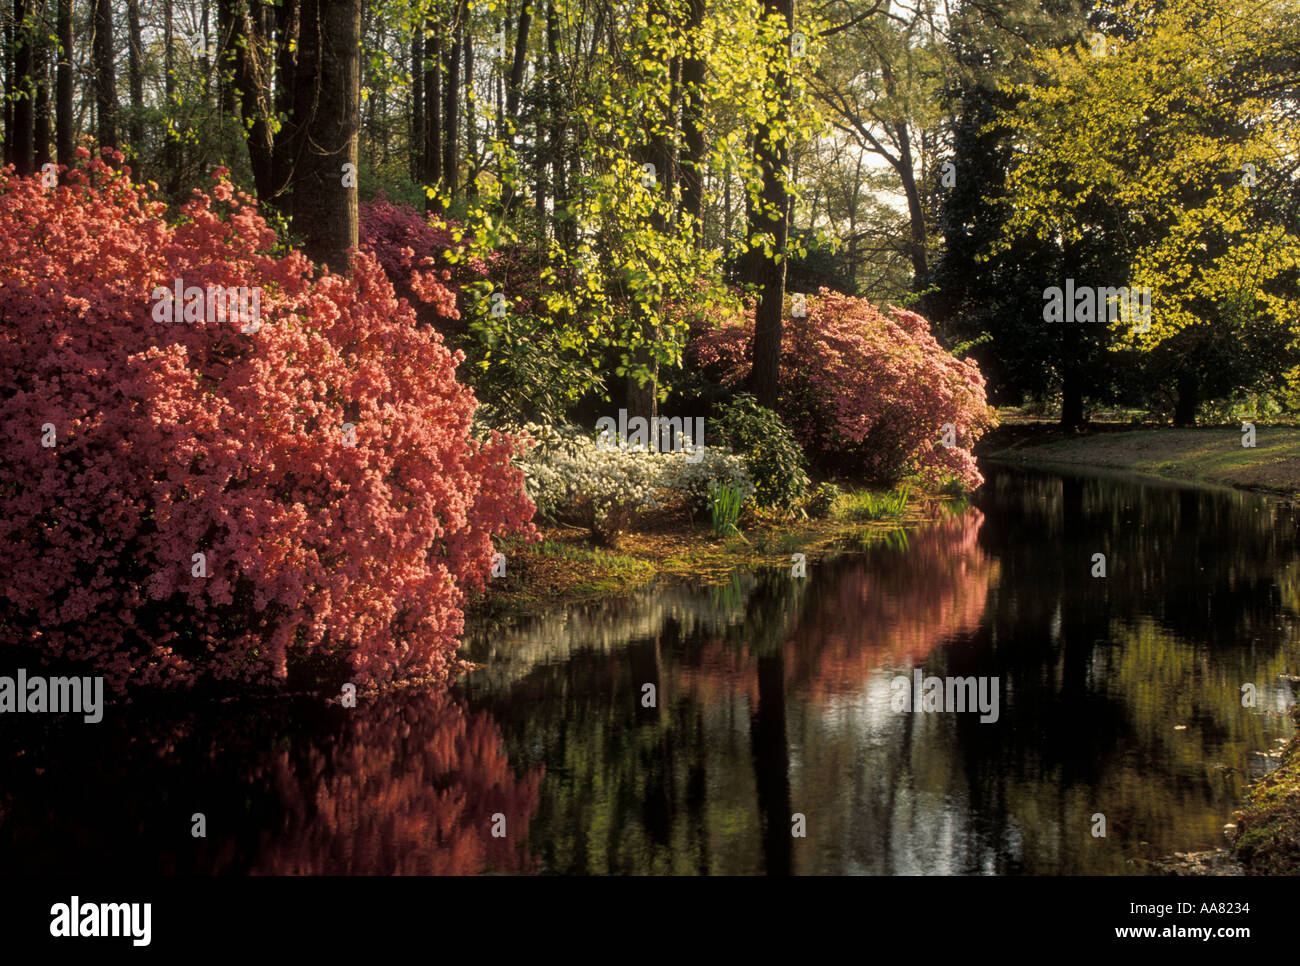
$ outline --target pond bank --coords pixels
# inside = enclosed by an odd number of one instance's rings
[[[759,519],[743,524],[740,535],[716,537],[707,521],[692,522],[671,516],[646,516],[635,531],[624,534],[614,547],[599,546],[585,528],[541,525],[542,541],[530,545],[516,538],[500,541],[499,548],[505,556],[505,576],[493,578],[486,591],[467,601],[466,620],[503,618],[527,614],[554,605],[577,604],[626,593],[660,579],[683,579],[714,583],[727,581],[735,571],[797,564],[792,555],[802,553],[809,566],[823,555],[850,542],[906,538],[904,532],[967,506],[963,499],[917,492],[912,494],[902,510],[879,519],[853,519],[854,498],[866,491],[848,492],[841,499],[841,513],[822,519]]]
[[[976,449],[981,458],[1016,464],[1049,467],[1084,466],[1118,470],[1160,478],[1214,484],[1287,496],[1300,494],[1300,429],[1257,424],[1254,447],[1243,447],[1241,425],[1184,429],[1165,428],[1131,429],[1120,424],[1099,424],[1080,435],[1069,435],[1053,423],[1008,423],[988,435]]]
[[[1300,875],[1300,733],[1283,748],[1279,766],[1260,779],[1249,788],[1237,825],[1233,848],[1248,874],[1271,875]],[[1293,717],[1300,726],[1300,715],[1293,712]]]

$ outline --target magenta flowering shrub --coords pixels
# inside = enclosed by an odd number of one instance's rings
[[[959,360],[943,349],[931,334],[928,322],[916,313],[892,307],[887,315],[863,299],[823,290],[806,301],[806,316],[787,318],[784,323],[778,411],[811,458],[822,465],[850,472],[874,483],[891,484],[906,475],[914,475],[927,485],[939,485],[955,477],[969,490],[984,482],[971,451],[974,442],[994,423],[994,412],[987,403],[983,378],[975,362]],[[703,369],[727,385],[740,388],[749,374],[748,354],[754,327],[752,306],[742,315],[696,333],[690,354]],[[943,446],[945,424],[952,424],[949,447]]]
[[[0,488],[6,504],[0,523],[0,644],[34,647],[50,659],[86,662],[119,688],[129,684],[176,685],[206,679],[274,683],[297,667],[332,668],[358,684],[447,671],[456,649],[466,588],[480,586],[490,570],[493,533],[533,530],[521,473],[509,464],[516,442],[497,434],[480,442],[470,433],[476,399],[455,377],[456,357],[401,304],[373,255],[357,253],[350,276],[321,275],[299,251],[273,258],[274,236],[247,195],[235,192],[219,170],[210,197],[196,191],[176,225],[164,220],[164,205],[97,159],[83,162],[56,189],[0,172]],[[155,321],[155,289],[170,290],[179,278],[184,287],[250,287],[260,291],[260,327],[233,320]]]

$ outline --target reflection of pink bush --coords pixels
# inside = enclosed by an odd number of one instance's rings
[[[865,300],[824,290],[806,303],[806,317],[785,319],[781,368],[780,414],[814,459],[842,467],[875,482],[892,483],[906,473],[916,472],[924,483],[937,484],[946,476],[956,476],[971,490],[983,482],[970,448],[993,422],[994,414],[986,401],[984,381],[975,362],[959,360],[944,350],[932,336],[927,321],[915,313],[892,307],[886,316]],[[740,386],[751,368],[747,356],[753,333],[752,308],[744,315],[700,335],[691,345],[697,361],[729,385]],[[954,423],[957,445],[947,449],[941,443],[944,423]]]
[[[909,534],[909,548],[898,557],[896,568],[882,568],[879,559],[843,557],[826,564],[832,575],[820,578],[829,588],[827,593],[811,592],[796,619],[783,629],[782,652],[786,681],[793,690],[814,695],[857,691],[881,666],[910,667],[921,663],[937,646],[957,636],[975,632],[983,615],[989,589],[996,583],[997,566],[977,545],[984,514],[972,509]],[[697,657],[679,670],[680,685],[707,705],[723,694],[744,695],[752,703],[758,700],[755,650],[721,636],[704,643]]]
[[[282,827],[263,832],[254,874],[375,874],[466,875],[486,871],[532,872],[536,863],[528,848],[529,826],[538,804],[542,771],[539,767],[518,778],[506,755],[499,729],[487,712],[468,713],[443,692],[388,696],[349,711],[350,722],[343,734],[322,748],[312,745],[300,756],[282,750],[254,776],[274,786],[285,814]],[[492,836],[494,814],[504,815],[504,837]]]
[[[997,568],[978,546],[977,539],[984,517],[973,507],[960,516],[954,516],[909,535],[909,546],[896,568],[883,568],[868,561],[842,561],[835,565],[842,570],[834,593],[821,597],[804,610],[796,630],[786,640],[787,675],[796,682],[809,682],[814,691],[856,690],[881,665],[908,667],[922,663],[935,647],[956,636],[972,632],[978,627]]]
[[[346,662],[356,683],[443,671],[456,650],[464,588],[482,583],[490,567],[492,532],[525,527],[531,510],[505,438],[479,444],[469,436],[475,398],[455,380],[456,358],[398,302],[374,257],[357,255],[350,278],[327,274],[313,280],[311,263],[298,252],[272,257],[275,239],[250,200],[218,175],[212,199],[196,191],[176,226],[163,221],[164,207],[100,161],[86,162],[58,188],[0,173],[0,432],[6,458],[0,464],[5,511],[0,518],[0,642],[36,646],[49,657],[89,661],[113,683],[187,683],[201,677],[258,681],[284,678],[296,659],[325,658]],[[238,321],[154,322],[150,293],[179,279],[187,286],[260,287],[261,330],[244,335]],[[205,554],[207,577],[193,576],[195,553]],[[45,425],[52,424],[58,444],[42,446]],[[355,446],[345,445],[344,423],[355,423]]]

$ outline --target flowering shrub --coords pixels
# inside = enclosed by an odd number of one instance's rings
[[[375,254],[399,296],[412,303],[419,318],[435,328],[467,355],[458,375],[473,387],[480,399],[491,399],[496,420],[502,424],[557,421],[584,392],[603,389],[603,378],[589,353],[583,353],[570,334],[555,324],[546,303],[550,287],[541,279],[535,254],[518,244],[506,243],[490,250],[455,237],[461,225],[380,198],[360,206],[360,246]]]
[[[164,206],[99,160],[82,163],[58,188],[0,173],[0,431],[5,454],[0,475],[6,506],[0,524],[0,642],[38,648],[47,659],[89,662],[114,685],[190,683],[200,679],[275,682],[299,667],[333,668],[360,684],[444,671],[455,656],[465,588],[481,585],[490,568],[493,533],[531,529],[521,473],[509,463],[516,443],[496,433],[481,442],[470,434],[474,395],[454,378],[458,359],[398,301],[374,256],[358,253],[350,276],[320,275],[300,252],[272,258],[275,239],[248,196],[236,193],[218,170],[211,197],[196,191],[176,226],[163,221]],[[170,288],[175,278],[194,285],[259,288],[261,326],[247,334],[237,320],[158,323],[152,316],[154,287]]]
[[[420,313],[422,304],[428,304],[434,313],[432,321],[441,333],[458,330],[462,314],[457,304],[463,286],[482,280],[486,276],[487,266],[479,259],[451,262],[446,255],[457,247],[453,237],[454,223],[440,221],[404,205],[395,205],[381,197],[359,206],[359,246],[375,255],[399,298],[406,298]]]
[[[724,483],[735,486],[746,501],[755,493],[743,460],[722,449],[707,447],[697,452],[698,460],[690,463],[686,451],[657,453],[623,444],[603,446],[595,439],[574,429],[529,424],[522,430],[533,442],[533,447],[521,461],[527,490],[541,516],[582,520],[600,535],[611,536],[625,529],[631,514],[657,509],[674,500],[684,503],[693,511],[709,509],[711,487]]]
[[[780,370],[781,390],[778,411],[812,458],[877,483],[890,484],[913,473],[925,484],[938,486],[954,476],[971,490],[983,482],[970,448],[995,419],[986,401],[983,378],[975,362],[959,360],[944,350],[931,335],[927,321],[916,313],[892,307],[887,316],[865,300],[821,289],[820,296],[807,299],[806,316],[785,319]],[[751,368],[745,356],[753,337],[753,309],[695,337],[690,350],[699,364],[729,386],[740,386]],[[951,446],[943,446],[944,424],[953,424]]]

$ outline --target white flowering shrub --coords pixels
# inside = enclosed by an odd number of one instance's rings
[[[725,450],[708,448],[662,453],[621,445],[600,444],[598,440],[574,428],[527,424],[521,429],[535,444],[517,461],[525,474],[525,486],[541,517],[582,519],[600,536],[613,536],[625,529],[632,514],[683,501],[694,511],[708,510],[710,485],[729,482],[737,485],[748,500],[755,490],[742,459]]]

